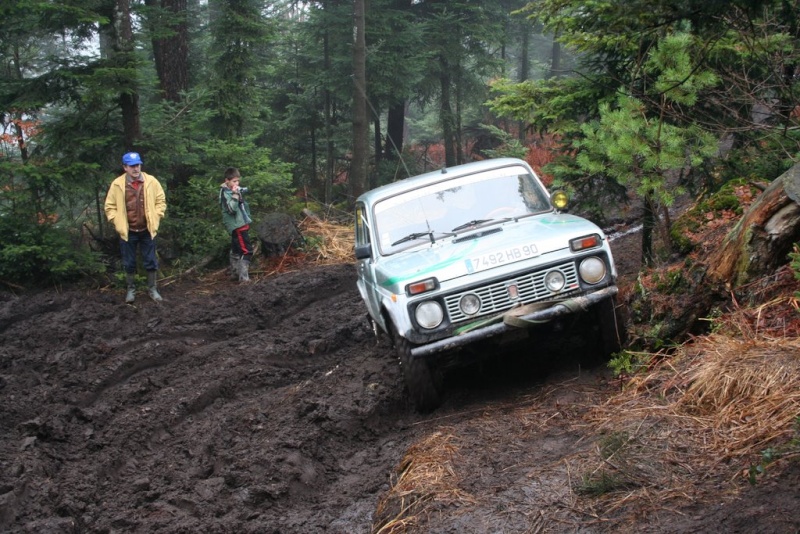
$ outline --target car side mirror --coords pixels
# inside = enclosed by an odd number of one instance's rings
[[[359,260],[371,258],[371,248],[369,243],[364,245],[359,245],[355,247],[355,257]]]

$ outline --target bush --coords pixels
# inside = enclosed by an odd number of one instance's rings
[[[78,237],[74,235],[66,228],[48,224],[33,225],[6,217],[0,217],[0,234],[4,236],[0,246],[0,279],[5,282],[25,286],[31,286],[60,283],[77,280],[88,275],[95,275],[105,271],[105,266],[100,259],[100,255],[81,245]]]

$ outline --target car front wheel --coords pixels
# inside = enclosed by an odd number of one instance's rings
[[[600,359],[604,361],[608,359],[613,353],[619,352],[624,342],[625,334],[619,317],[616,312],[615,301],[612,297],[601,302],[596,305],[596,320],[599,328],[598,345]]]
[[[398,334],[396,327],[392,326],[392,335],[395,349],[398,355],[409,395],[417,411],[424,413],[432,411],[441,404],[441,393],[437,383],[436,370],[423,358],[412,358],[411,349],[416,346]]]

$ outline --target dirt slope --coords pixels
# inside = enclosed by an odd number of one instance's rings
[[[352,264],[309,268],[240,285],[211,277],[167,285],[162,292],[166,302],[158,306],[141,295],[134,306],[125,306],[119,290],[52,291],[0,298],[0,532],[151,532],[368,533],[378,519],[409,504],[385,499],[407,451],[433,439],[450,453],[444,488],[459,488],[433,495],[433,513],[392,530],[396,532],[609,532],[613,531],[690,532],[720,531],[735,532],[795,532],[800,526],[798,468],[788,472],[783,487],[766,484],[750,490],[741,482],[720,484],[718,506],[710,510],[701,500],[680,500],[659,515],[621,518],[608,511],[592,516],[569,504],[578,499],[563,459],[597,446],[593,436],[582,434],[581,412],[587,405],[598,404],[619,388],[603,367],[586,369],[566,347],[550,346],[551,366],[537,367],[524,360],[467,371],[448,378],[448,396],[443,408],[423,417],[413,412],[405,399],[400,373],[389,347],[376,342],[365,321]],[[737,486],[750,492],[737,499],[731,490]]]

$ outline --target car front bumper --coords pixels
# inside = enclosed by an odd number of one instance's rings
[[[529,325],[546,322],[557,317],[588,310],[592,306],[606,299],[613,298],[618,292],[617,286],[612,285],[589,294],[575,297],[559,302],[554,302],[551,306],[521,315],[512,310],[487,321],[485,326],[479,326],[456,335],[427,344],[415,347],[410,351],[413,358],[425,357],[437,353],[452,350],[475,342],[479,340],[499,335]]]

